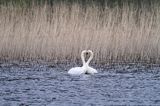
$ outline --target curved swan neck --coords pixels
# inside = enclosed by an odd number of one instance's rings
[[[83,65],[83,67],[86,63],[85,62],[84,53],[87,51],[85,50],[81,52],[81,57]]]
[[[94,53],[90,50],[87,51],[91,54],[87,62],[86,63],[88,66],[89,64],[92,59],[94,54],[92,54]]]

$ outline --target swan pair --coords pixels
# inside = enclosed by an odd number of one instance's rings
[[[81,53],[81,57],[83,65],[82,67],[77,67],[71,68],[68,72],[68,74],[73,75],[89,74],[93,74],[98,73],[97,70],[89,66],[89,64],[93,57],[93,52],[90,50],[83,50]],[[84,54],[86,53],[90,53],[90,56],[87,62],[85,62]]]

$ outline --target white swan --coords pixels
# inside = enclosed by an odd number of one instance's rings
[[[73,75],[79,75],[87,73],[86,72],[86,68],[87,68],[84,57],[84,53],[87,53],[87,50],[83,50],[81,53],[81,57],[83,65],[82,67],[77,67],[71,68],[68,72],[68,74]]]
[[[89,64],[93,57],[93,52],[90,50],[86,51],[88,50],[84,50],[83,52],[82,50],[81,57],[83,65],[82,67],[78,67],[72,68],[68,71],[68,74],[75,75],[87,74],[91,74],[98,73],[97,70],[89,66]],[[84,53],[90,53],[90,56],[87,62],[85,64]]]
[[[95,69],[89,66],[89,64],[93,57],[93,52],[90,50],[86,51],[89,53],[90,53],[90,57],[87,62],[86,65],[87,68],[86,71],[87,74],[94,74],[99,72]]]

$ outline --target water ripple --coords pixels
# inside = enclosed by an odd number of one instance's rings
[[[159,67],[154,67],[148,69],[144,67],[139,68],[135,67],[122,66],[122,67],[119,66],[111,68],[107,68],[99,71],[99,73],[95,75],[91,75],[73,76],[68,75],[64,64],[60,68],[55,65],[49,66],[51,65],[44,65],[38,64],[34,65],[4,64],[0,68],[0,106],[46,106],[68,106],[66,105],[73,106],[87,106],[122,105],[160,105],[160,76]]]

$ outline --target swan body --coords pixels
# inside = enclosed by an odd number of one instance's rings
[[[88,50],[83,50],[81,54],[81,57],[83,65],[82,67],[77,67],[71,68],[68,72],[68,74],[73,75],[89,74],[93,74],[98,73],[97,70],[89,66],[89,64],[93,57],[93,52],[90,50],[86,51]],[[91,54],[87,62],[85,64],[84,53],[90,53]]]
[[[83,67],[73,67],[75,68],[71,68],[68,72],[68,74],[74,75],[78,75],[85,74],[86,71],[85,71]]]
[[[68,74],[73,75],[79,75],[87,73],[86,72],[85,68],[86,70],[86,68],[84,56],[84,53],[88,52],[86,51],[88,50],[83,50],[81,54],[81,57],[83,65],[82,67],[77,67],[71,68],[68,72]]]
[[[97,70],[89,66],[88,65],[86,72],[88,74],[93,74],[98,73]]]
[[[91,55],[86,64],[87,70],[86,68],[86,73],[89,74],[94,74],[99,72],[95,69],[89,66],[89,64],[93,57],[93,52],[90,50],[87,51],[91,54]]]

